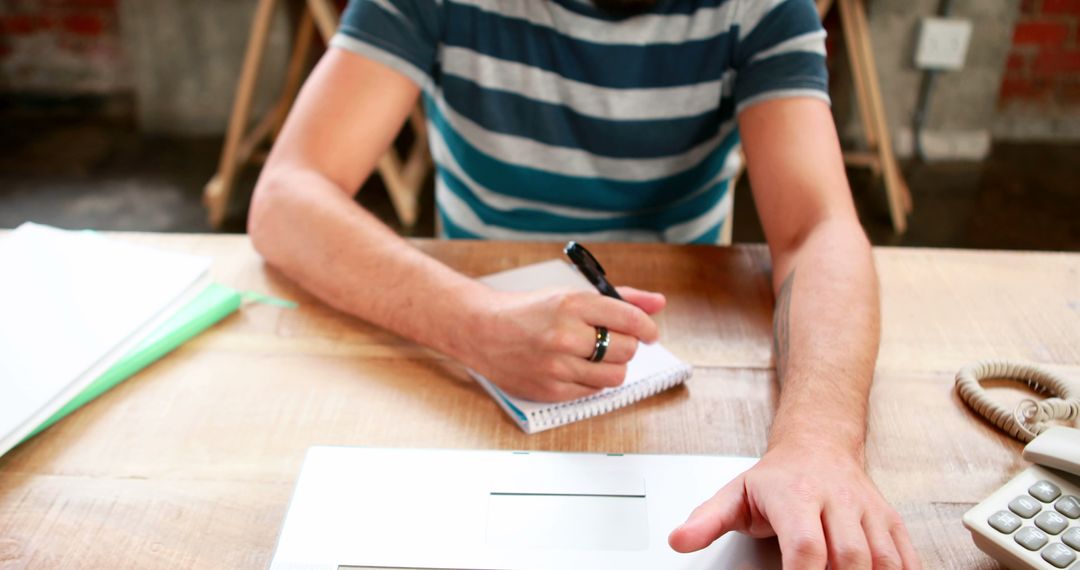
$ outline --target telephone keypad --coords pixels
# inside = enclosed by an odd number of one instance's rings
[[[980,548],[1002,561],[1007,567],[1019,570],[1080,570],[1080,515],[1080,488],[1072,479],[1060,477],[1057,473],[1035,466],[1020,474],[966,514],[963,522],[976,538]]]

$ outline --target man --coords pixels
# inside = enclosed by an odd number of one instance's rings
[[[331,305],[436,349],[474,368],[512,394],[539,400],[569,400],[620,384],[638,343],[657,340],[657,327],[649,316],[664,307],[663,295],[623,288],[626,304],[593,293],[551,292],[497,293],[420,253],[352,200],[422,93],[437,167],[436,192],[440,222],[448,237],[595,241],[601,239],[716,243],[731,203],[729,181],[740,165],[736,148],[741,144],[774,264],[776,360],[782,392],[767,451],[759,462],[701,506],[669,538],[678,551],[700,550],[728,531],[778,537],[786,568],[920,568],[905,527],[863,470],[867,399],[879,340],[877,284],[869,246],[854,211],[828,103],[823,31],[811,0],[402,0],[354,0],[347,10],[339,33],[305,85],[260,177],[252,204],[250,230],[255,245],[267,260]],[[588,362],[598,326],[611,330],[611,346],[601,363]]]

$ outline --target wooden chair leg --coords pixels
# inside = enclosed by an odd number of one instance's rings
[[[867,25],[864,5],[861,0],[836,0],[841,12],[841,19],[855,83],[857,102],[868,145],[872,150],[876,150],[884,178],[891,218],[895,231],[902,234],[907,228],[907,214],[911,208],[910,193],[903,179],[894,153],[880,91],[880,85]]]
[[[415,223],[416,209],[410,202],[411,193],[407,184],[402,175],[403,165],[396,152],[388,151],[381,156],[376,166],[396,214],[404,227],[409,228]]]
[[[376,170],[382,179],[396,213],[404,228],[410,228],[415,225],[419,214],[419,192],[432,164],[428,146],[426,124],[422,113],[418,106],[413,112],[408,123],[415,136],[414,144],[404,162],[392,147],[376,163]],[[336,32],[339,20],[336,9],[330,0],[307,0],[307,5],[315,25],[324,40],[327,44]]]
[[[894,227],[899,234],[907,230],[906,215],[912,211],[913,205],[909,189],[904,180],[897,161],[887,123],[887,116],[880,90],[880,81],[869,32],[864,0],[854,0],[853,4],[856,22],[859,28],[862,47],[861,52],[866,61],[867,78],[869,82],[872,103],[874,107],[873,115],[876,125],[876,131],[887,193],[891,202],[902,208],[899,216],[894,216]],[[901,220],[901,224],[896,224],[897,217]]]
[[[207,184],[204,190],[204,204],[208,207],[210,224],[216,229],[223,223],[232,188],[239,166],[238,155],[250,113],[252,99],[274,14],[276,0],[259,0],[251,26],[248,43],[234,101],[227,132],[217,173]]]
[[[293,49],[288,66],[284,85],[278,107],[272,137],[276,138],[282,127],[285,119],[294,102],[304,75],[308,60],[314,35],[314,24],[311,12],[306,7],[302,11],[294,40]]]
[[[307,5],[313,16],[316,25],[324,41],[328,44],[335,33],[338,25],[338,17],[336,9],[331,0],[307,0]]]
[[[730,196],[731,206],[727,217],[721,227],[720,234],[719,245],[727,246],[732,244],[733,237],[734,215],[734,203],[736,196],[735,192],[739,181],[744,174],[746,169],[746,159],[745,154],[741,146],[738,149],[740,162],[740,166],[738,170],[729,182],[728,193]]]
[[[432,166],[432,160],[429,152],[425,119],[418,105],[413,110],[407,123],[413,130],[415,137],[406,159],[402,161],[393,149],[389,149],[377,163],[377,170],[385,185],[395,211],[405,229],[414,227],[419,217],[419,195],[426,177]]]
[[[423,110],[418,106],[413,109],[409,119],[409,123],[415,137],[402,169],[402,177],[408,192],[403,201],[407,204],[398,211],[406,228],[414,226],[419,216],[419,199],[422,186],[433,165],[429,149],[427,128]]]
[[[876,125],[873,120],[869,81],[864,59],[861,54],[861,47],[862,43],[859,38],[860,32],[858,26],[854,24],[855,18],[851,2],[847,0],[839,0],[838,4],[841,13],[842,29],[855,89],[856,102],[867,145],[870,149],[877,149],[877,138]]]
[[[833,0],[816,0],[815,4],[820,18],[823,19],[832,7]]]
[[[732,245],[733,234],[734,197],[734,183],[729,191],[731,194],[731,208],[727,217],[722,224],[720,231],[719,245],[728,246]]]

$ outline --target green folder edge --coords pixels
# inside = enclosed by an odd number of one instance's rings
[[[89,385],[85,389],[26,437],[23,443],[66,416],[130,377],[237,310],[243,301],[243,293],[219,284],[211,284],[193,300],[179,310],[168,320],[156,329],[135,348]]]

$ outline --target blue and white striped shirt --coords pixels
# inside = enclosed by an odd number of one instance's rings
[[[732,205],[730,181],[739,168],[737,113],[755,103],[779,97],[808,96],[828,101],[823,31],[812,0],[661,0],[650,13],[620,18],[598,10],[587,0],[351,0],[332,46],[361,54],[401,72],[422,87],[432,154],[437,167],[436,200],[444,232],[450,238],[653,241],[716,243]]]

